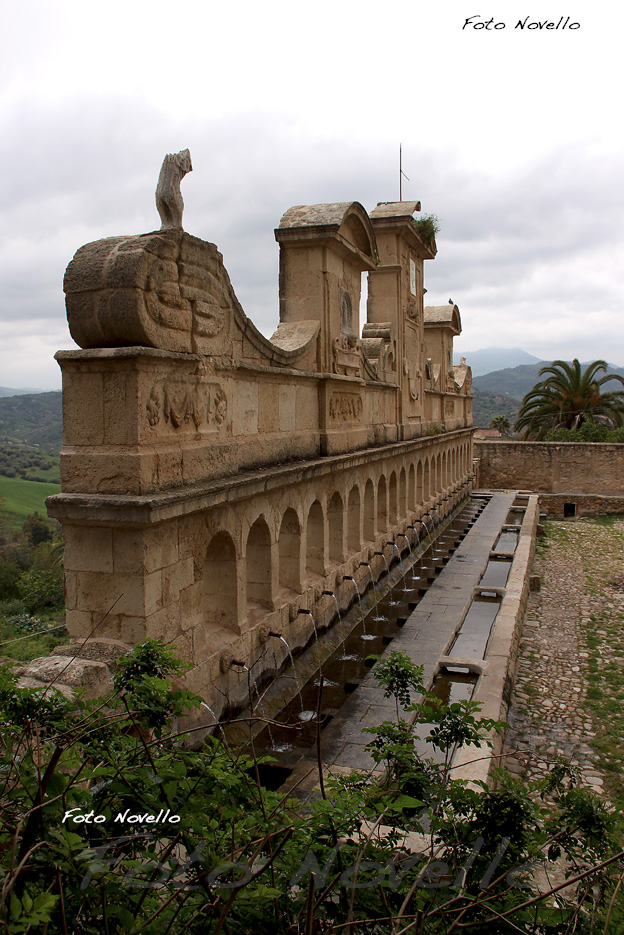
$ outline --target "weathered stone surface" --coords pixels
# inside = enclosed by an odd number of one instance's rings
[[[112,686],[112,680],[110,671],[106,665],[100,662],[64,656],[49,656],[36,658],[30,662],[23,672],[22,678],[35,680],[39,683],[48,684],[53,681],[58,680],[73,689],[83,686],[86,690],[85,697],[90,698],[105,694]]]
[[[55,647],[51,652],[51,656],[58,656],[84,659],[102,663],[113,669],[118,660],[132,649],[131,645],[118,640],[101,637],[91,639],[77,640],[67,645]]]
[[[423,266],[436,255],[433,243],[425,248],[411,217],[417,202],[381,206],[371,217],[358,202],[298,207],[286,213],[276,234],[280,247],[280,323],[272,342],[262,336],[240,308],[217,248],[182,231],[176,179],[161,186],[174,191],[161,232],[102,240],[79,249],[66,272],[67,313],[73,337],[83,349],[58,353],[64,379],[64,446],[61,458],[62,494],[49,501],[50,512],[62,522],[66,541],[67,625],[74,638],[96,633],[129,643],[148,637],[172,639],[194,668],[189,680],[203,689],[210,705],[239,704],[249,690],[245,679],[219,670],[219,655],[226,647],[238,659],[258,658],[258,626],[269,626],[298,648],[310,638],[310,622],[297,613],[309,609],[322,621],[329,612],[323,590],[334,592],[341,607],[350,599],[344,575],[362,575],[359,565],[429,510],[443,511],[464,496],[472,472],[470,380],[467,367],[457,381],[448,362],[460,323],[457,307],[425,324]],[[359,310],[362,272],[368,273],[367,338],[360,339]],[[109,658],[90,648],[89,662]],[[263,659],[253,671],[260,678],[266,663]]]
[[[17,682],[17,687],[25,689],[42,690],[48,688],[51,693],[54,690],[58,691],[68,699],[72,699],[75,695],[74,688],[66,684],[59,682],[55,682],[53,686],[49,687],[47,682],[39,680],[30,676],[21,676]]]
[[[161,230],[172,228],[182,228],[182,218],[184,204],[180,189],[180,182],[188,172],[192,171],[190,151],[186,149],[178,153],[166,155],[163,161],[157,185],[155,196],[157,208],[162,221]]]

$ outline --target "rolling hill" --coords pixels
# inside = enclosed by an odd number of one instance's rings
[[[41,449],[58,454],[62,441],[62,393],[57,392],[25,394],[0,398],[0,439],[15,440],[31,445],[38,445]]]
[[[502,396],[507,396],[520,401],[533,387],[540,379],[538,370],[552,362],[548,361],[541,361],[534,364],[527,364],[491,372],[477,377],[473,379],[473,391],[477,390],[483,392],[493,393]],[[609,364],[609,371],[624,376],[624,369]],[[589,362],[585,362],[582,366],[586,367]]]

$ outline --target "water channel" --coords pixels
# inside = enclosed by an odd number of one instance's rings
[[[400,537],[392,553],[389,573],[374,584],[371,571],[366,592],[358,597],[349,611],[324,633],[315,633],[309,645],[255,700],[253,708],[239,714],[222,727],[230,745],[244,745],[253,736],[256,755],[272,755],[278,762],[278,771],[292,769],[316,745],[318,734],[328,725],[374,664],[374,656],[380,655],[392,641],[488,503],[486,497],[473,497],[452,517],[434,528],[433,519],[427,526],[419,521],[412,529],[413,541]],[[476,597],[458,637],[464,640],[462,652],[452,650],[457,655],[474,655],[472,640],[482,658],[499,601]],[[443,699],[457,700],[471,696],[478,677],[464,670],[446,669],[437,676],[432,690]],[[473,606],[481,614],[487,609],[487,620],[481,620],[480,637],[474,634]],[[269,727],[259,720],[253,723],[253,714],[272,719]],[[479,637],[483,644],[481,652],[477,643]],[[271,634],[278,641],[280,634]]]

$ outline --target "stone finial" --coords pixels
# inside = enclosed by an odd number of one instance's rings
[[[182,228],[182,219],[184,204],[180,189],[180,183],[183,177],[192,170],[190,151],[186,149],[178,153],[166,155],[162,164],[155,194],[156,204],[162,223],[160,229]]]

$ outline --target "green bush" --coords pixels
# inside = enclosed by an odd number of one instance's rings
[[[356,773],[321,782],[320,794],[304,804],[260,786],[257,761],[210,738],[199,753],[182,747],[172,721],[201,700],[171,682],[185,668],[163,645],[148,640],[121,662],[111,694],[104,700],[69,700],[54,691],[18,689],[8,669],[0,674],[0,771],[0,857],[7,897],[0,907],[0,925],[5,932],[68,933],[75,935],[213,935],[324,933],[442,935],[455,931],[509,935],[517,931],[539,935],[589,931],[621,871],[613,839],[614,817],[598,799],[578,788],[575,771],[557,763],[546,782],[521,785],[501,776],[498,789],[452,779],[452,752],[460,745],[482,745],[494,722],[478,717],[478,706],[468,701],[447,706],[423,692],[422,671],[397,652],[378,664],[376,674],[388,697],[395,699],[396,720],[373,728],[370,748],[385,774]],[[570,886],[566,894],[536,891],[536,875],[564,859]],[[414,739],[423,724],[432,725],[429,744],[443,755],[439,763],[415,754]],[[406,845],[404,831],[417,831],[419,844]]]
[[[561,428],[549,431],[544,437],[546,441],[569,442],[602,442],[624,444],[624,427],[616,428],[612,428],[597,422],[585,422],[577,429],[569,429]]]
[[[2,561],[0,558],[0,601],[4,601],[13,600],[19,597],[19,589],[18,584],[22,571],[15,561]]]

